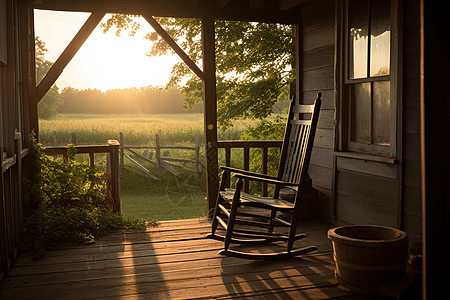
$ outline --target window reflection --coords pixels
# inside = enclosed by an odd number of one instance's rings
[[[368,59],[368,24],[367,19],[368,17],[367,12],[368,8],[367,1],[349,1],[349,26],[350,30],[349,43],[349,78],[351,79],[367,77]]]
[[[373,82],[373,139],[372,143],[380,145],[389,146],[390,144],[390,82],[388,81],[383,81],[379,82]]]
[[[353,85],[352,90],[352,141],[360,143],[365,143],[370,144],[371,140],[371,84],[367,82]]]
[[[370,76],[382,76],[390,74],[390,41],[391,37],[390,32],[390,0],[380,0],[376,2],[372,1],[370,7],[370,30],[371,34],[370,65]]]
[[[369,1],[355,0],[348,1],[349,21],[349,79],[354,79],[390,75],[390,42],[391,38],[390,29],[390,0]],[[368,67],[370,64],[370,71],[368,75]]]

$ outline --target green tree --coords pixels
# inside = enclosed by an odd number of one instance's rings
[[[218,124],[225,127],[231,126],[234,119],[243,118],[263,119],[270,115],[273,106],[276,102],[289,100],[286,96],[295,78],[293,51],[293,27],[288,25],[249,22],[227,21],[220,20],[215,22],[216,48],[216,65],[218,108]],[[159,23],[190,57],[193,61],[199,64],[202,56],[200,20],[194,19],[156,18]],[[184,63],[179,63],[173,66],[171,77],[167,86],[178,87],[184,96],[184,106],[189,108],[202,100],[202,82]],[[134,34],[138,24],[136,18],[124,15],[114,15],[102,25],[104,32],[116,27],[116,35],[120,35],[122,30],[131,30],[130,35]],[[163,55],[173,51],[167,43],[155,32],[150,32],[144,37],[153,42],[152,47],[146,55],[153,56]]]
[[[57,107],[61,102],[59,90],[55,83],[41,100],[38,105],[38,110],[39,118],[48,120],[56,116],[57,112]],[[36,73],[36,79],[38,83],[44,78],[48,71],[51,67],[53,63],[45,59],[45,55],[48,50],[45,46],[45,43],[38,38],[40,37],[35,37],[35,51]]]

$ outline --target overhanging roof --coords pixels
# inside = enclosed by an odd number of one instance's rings
[[[108,13],[122,13],[140,15],[144,11],[150,12],[153,16],[162,17],[196,18],[211,17],[222,20],[233,20],[293,24],[298,23],[298,13],[296,10],[299,5],[308,0],[94,0],[33,0],[33,7],[37,9],[88,12],[100,11]]]

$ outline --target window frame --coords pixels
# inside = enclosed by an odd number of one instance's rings
[[[401,45],[399,36],[400,26],[399,18],[401,17],[400,13],[398,0],[391,0],[390,15],[391,20],[390,51],[390,74],[381,76],[349,79],[349,32],[348,27],[349,19],[348,0],[342,0],[337,10],[338,22],[340,29],[339,31],[340,37],[336,42],[341,44],[336,46],[337,57],[341,57],[341,61],[337,67],[341,69],[339,73],[341,83],[339,89],[338,94],[341,98],[341,105],[339,106],[341,118],[339,118],[339,123],[336,134],[338,135],[338,143],[335,148],[340,151],[344,151],[353,152],[357,154],[379,156],[396,159],[399,155],[397,146],[401,136],[399,135],[400,127],[400,121],[398,104],[401,90],[399,84],[401,81],[401,76],[400,67],[401,59],[400,55]],[[351,133],[352,127],[351,120],[352,112],[351,85],[359,83],[370,82],[371,86],[378,81],[390,81],[390,111],[389,115],[390,125],[390,146],[385,146],[381,145],[360,143],[351,141]]]

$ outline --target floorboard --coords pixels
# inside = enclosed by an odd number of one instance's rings
[[[315,222],[300,223],[300,231],[309,235],[306,239],[296,242],[299,246],[316,245],[319,249],[307,255],[294,258],[269,261],[251,261],[220,256],[217,252],[222,248],[222,242],[204,238],[210,229],[210,222],[205,219],[162,222],[144,231],[134,230],[119,230],[100,237],[94,243],[85,245],[64,245],[47,253],[46,257],[40,260],[34,260],[26,253],[19,256],[17,262],[11,269],[10,275],[0,283],[0,299],[141,299],[275,299],[380,299],[357,295],[338,285],[334,277],[334,266],[331,243],[325,236],[330,226]],[[272,245],[272,249],[280,246]]]

